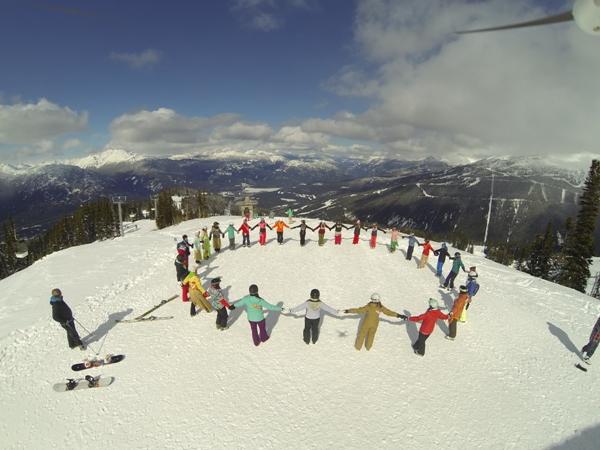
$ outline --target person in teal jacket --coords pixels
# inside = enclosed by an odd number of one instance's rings
[[[229,244],[229,249],[234,251],[235,247],[235,238],[236,230],[232,223],[230,223],[226,230],[227,236],[228,234]]]
[[[452,289],[454,288],[454,281],[461,268],[465,273],[466,270],[461,258],[461,254],[458,252],[456,252],[454,257],[448,256],[449,259],[453,260],[452,268],[445,281],[442,287]]]
[[[231,310],[240,307],[246,307],[247,317],[251,328],[253,341],[255,346],[261,345],[259,344],[268,340],[269,336],[266,330],[266,324],[264,316],[264,310],[278,311],[282,311],[283,307],[271,304],[260,297],[258,293],[258,286],[254,284],[249,287],[249,295],[248,295],[237,301],[232,305]]]

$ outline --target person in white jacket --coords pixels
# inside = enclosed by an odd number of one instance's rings
[[[310,299],[295,307],[290,308],[289,312],[293,314],[301,311],[305,311],[305,326],[303,332],[303,340],[308,345],[312,339],[312,343],[315,344],[319,337],[319,325],[321,317],[321,311],[327,312],[333,315],[338,315],[339,311],[334,309],[323,302],[319,299],[320,293],[318,289],[312,289],[310,295]]]

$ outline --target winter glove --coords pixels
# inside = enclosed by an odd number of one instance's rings
[[[402,314],[397,314],[397,317],[402,319],[403,320],[407,320],[407,316]]]
[[[229,308],[229,310],[234,310],[237,308],[233,305],[230,305]]]
[[[345,309],[347,310],[342,311],[347,314],[348,312],[349,314],[349,310]]]

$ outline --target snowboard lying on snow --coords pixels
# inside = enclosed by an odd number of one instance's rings
[[[53,385],[53,390],[57,392],[62,392],[85,389],[97,388],[102,387],[106,387],[113,383],[115,379],[114,377],[103,377],[99,375],[95,377],[88,375],[84,378],[74,379],[69,379],[65,382],[57,383]]]
[[[75,364],[71,366],[73,371],[80,371],[91,368],[96,367],[100,367],[104,365],[116,363],[122,361],[125,357],[125,355],[108,355],[103,359],[96,358],[88,359],[84,360],[84,362]]]

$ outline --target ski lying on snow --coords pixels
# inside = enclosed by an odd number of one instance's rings
[[[150,316],[146,317],[140,317],[132,319],[117,320],[117,322],[122,323],[134,323],[150,321],[165,320],[171,319],[175,317],[173,316]]]
[[[115,377],[101,377],[100,375],[95,377],[88,375],[85,378],[69,379],[65,382],[57,383],[53,385],[53,390],[57,392],[62,392],[86,389],[90,389],[102,387],[106,387],[110,385],[115,381]]]

